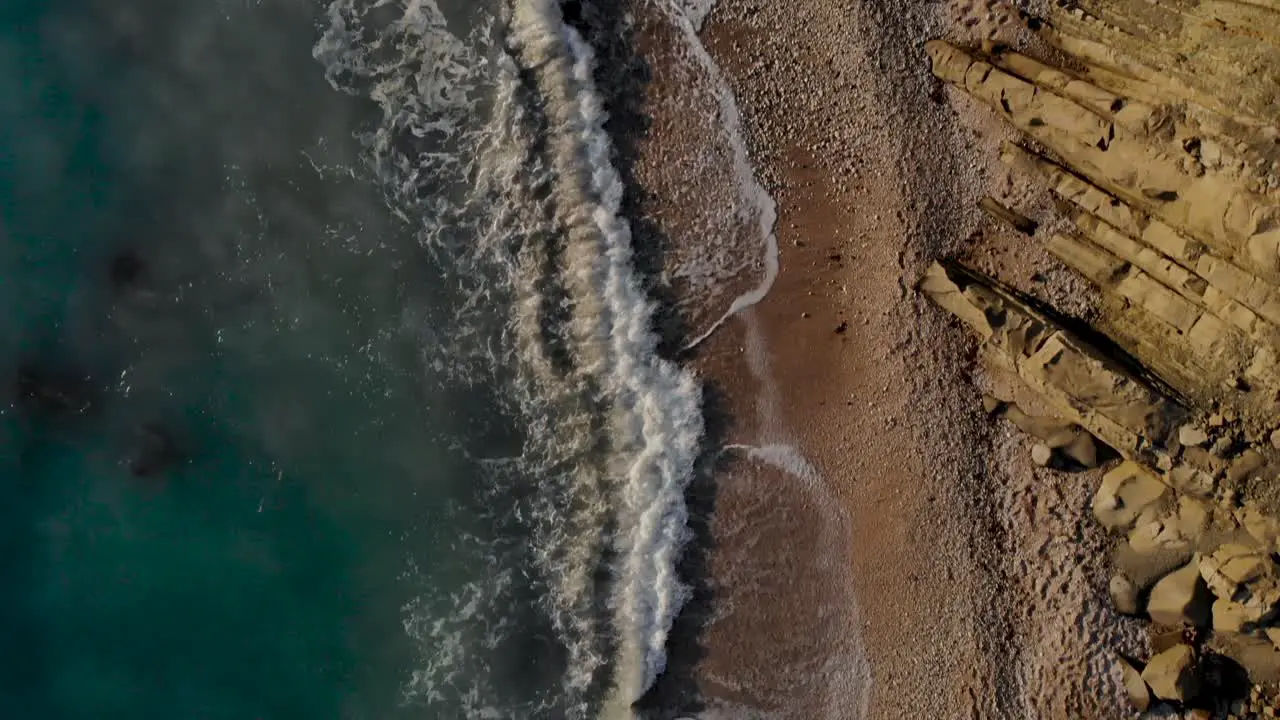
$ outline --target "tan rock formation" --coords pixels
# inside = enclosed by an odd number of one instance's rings
[[[1158,518],[1166,509],[1172,497],[1172,490],[1155,474],[1139,463],[1125,461],[1104,475],[1102,484],[1095,496],[1092,507],[1094,515],[1100,523],[1112,530],[1127,531],[1138,525],[1144,525]]]
[[[1052,417],[1032,417],[1010,403],[994,401],[988,408],[1036,439],[1036,461],[1055,467],[1065,458],[1091,468],[1104,444],[1124,458],[1104,475],[1091,507],[1097,520],[1119,536],[1109,593],[1121,613],[1146,613],[1159,625],[1200,627],[1193,646],[1179,642],[1156,653],[1136,681],[1137,666],[1121,663],[1134,704],[1146,709],[1148,688],[1164,700],[1185,701],[1196,693],[1199,648],[1232,656],[1259,682],[1280,682],[1280,472],[1280,228],[1280,2],[1271,0],[1067,0],[1030,26],[1072,61],[1064,68],[1000,47],[962,48],[939,40],[927,45],[934,74],[987,106],[1023,134],[1020,142],[1003,144],[1001,157],[1011,168],[1043,186],[1072,229],[1043,239],[1043,249],[1099,288],[1102,306],[1089,331],[991,277],[951,261],[933,266],[918,289],[977,333],[986,365],[1019,378],[1051,408]],[[1021,234],[1032,236],[1047,224],[989,197],[982,207]]]

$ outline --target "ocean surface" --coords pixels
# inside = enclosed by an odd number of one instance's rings
[[[593,48],[582,38],[583,3],[546,0],[8,0],[0,5],[0,369],[6,395],[0,399],[0,639],[0,719],[162,719],[626,718],[665,668],[668,633],[689,592],[676,567],[689,537],[685,494],[704,444],[701,387],[691,374],[659,356],[653,306],[637,263]],[[699,23],[708,2],[689,4]]]

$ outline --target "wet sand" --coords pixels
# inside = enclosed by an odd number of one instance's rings
[[[986,6],[875,2],[720,0],[699,36],[727,76],[741,109],[752,160],[778,206],[779,276],[764,302],[735,316],[697,349],[695,363],[731,420],[723,438],[730,449],[717,474],[709,567],[714,614],[705,628],[698,683],[713,717],[866,718],[1113,718],[1123,709],[1109,652],[1134,636],[1106,607],[1105,540],[1086,515],[1095,476],[1060,476],[1032,466],[1019,439],[981,414],[979,386],[1000,380],[974,376],[973,342],[955,324],[917,298],[912,286],[928,264],[940,256],[960,253],[980,265],[998,263],[1028,292],[1058,297],[1081,294],[1080,285],[1025,239],[1002,232],[975,208],[986,193],[1027,201],[1034,194],[999,166],[994,139],[980,140],[973,129],[990,121],[932,81],[922,45],[932,37],[1014,31]],[[656,59],[651,96],[658,145],[665,127],[682,127],[677,105],[664,104],[663,38],[650,31],[647,49]],[[662,206],[662,182],[655,182],[654,206]]]

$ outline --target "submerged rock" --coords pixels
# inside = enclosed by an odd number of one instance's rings
[[[132,250],[122,250],[111,258],[109,272],[109,279],[113,288],[118,291],[130,289],[144,280],[146,272],[146,265],[140,256]]]
[[[136,444],[127,463],[130,472],[134,477],[143,478],[151,477],[164,473],[180,460],[182,456],[174,437],[164,427],[157,424],[150,424],[139,427],[136,433]]]

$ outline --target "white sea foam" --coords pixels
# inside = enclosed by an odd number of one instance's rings
[[[706,20],[716,5],[716,0],[674,0],[678,8],[689,20],[695,31],[701,31]]]
[[[517,0],[511,30],[523,65],[535,71],[550,126],[548,141],[556,176],[557,213],[567,235],[563,273],[573,307],[572,329],[576,361],[597,380],[611,410],[610,438],[619,530],[614,541],[619,555],[612,596],[618,646],[614,668],[614,689],[605,713],[623,717],[665,668],[665,640],[686,593],[676,574],[676,563],[688,535],[683,493],[691,477],[702,432],[701,391],[693,377],[657,356],[657,339],[651,329],[653,308],[634,274],[630,227],[620,213],[623,187],[610,158],[612,144],[604,127],[607,117],[593,82],[594,59],[590,47],[563,21],[558,3],[548,0]]]
[[[818,472],[812,465],[794,446],[782,444],[771,444],[760,446],[754,446],[738,444],[725,445],[725,450],[744,451],[751,459],[758,460],[783,471],[804,482],[808,486],[816,488],[821,482],[821,478]]]
[[[613,165],[605,112],[593,82],[594,58],[590,47],[566,24],[553,0],[515,0],[508,19],[514,58],[485,59],[483,38],[453,36],[446,17],[432,0],[412,0],[390,13],[382,0],[334,0],[329,9],[330,26],[315,50],[335,88],[371,98],[382,109],[382,121],[366,138],[373,169],[388,189],[390,206],[408,222],[420,223],[424,246],[458,264],[461,276],[484,266],[496,271],[514,305],[503,347],[476,343],[466,317],[459,316],[455,334],[431,360],[448,371],[467,353],[519,372],[514,394],[525,415],[530,439],[521,457],[487,461],[495,494],[515,479],[537,478],[533,499],[512,509],[532,532],[531,557],[547,586],[546,611],[568,654],[567,673],[554,706],[567,717],[581,717],[604,669],[612,670],[613,687],[605,714],[623,717],[664,669],[666,637],[686,595],[675,568],[687,536],[684,496],[702,435],[701,390],[693,377],[658,357],[650,304],[633,269],[630,229],[620,210],[624,188]],[[522,711],[483,699],[493,688],[482,676],[480,645],[501,645],[492,633],[519,632],[494,620],[511,588],[511,576],[495,570],[493,578],[444,597],[428,592],[406,608],[406,631],[420,642],[425,657],[405,690],[410,699],[431,706],[462,708],[467,716],[509,717]],[[496,288],[477,281],[461,313],[493,304]],[[549,322],[547,292],[560,292],[570,309],[566,326]],[[493,108],[487,126],[478,127],[474,118],[482,94]],[[609,587],[598,588],[599,569],[612,556]],[[555,358],[557,342],[569,353],[571,368]],[[521,69],[536,76],[537,88],[525,87]],[[607,594],[608,617],[599,614],[601,592]],[[450,241],[449,232],[468,238],[463,246]]]
[[[833,496],[819,471],[792,445],[775,443],[758,446],[739,444],[724,446],[723,451],[744,453],[748,459],[773,467],[799,483],[775,490],[788,495],[799,493],[812,509],[820,529],[820,546],[828,551],[819,558],[808,558],[832,586],[830,611],[820,607],[816,611],[833,623],[830,634],[823,638],[824,649],[814,662],[799,669],[797,683],[802,685],[803,700],[821,707],[818,717],[823,719],[848,718],[859,720],[868,716],[872,681],[871,668],[862,636],[848,547],[850,518],[837,498]],[[774,713],[744,708],[713,708],[702,716],[704,720],[725,717],[770,717]],[[792,717],[794,713],[786,712],[777,714]]]
[[[698,36],[701,26],[714,4],[714,0],[666,0],[658,6],[665,10],[671,21],[681,33],[692,56],[708,81],[707,91],[714,95],[718,108],[718,117],[732,154],[732,171],[740,196],[753,206],[764,274],[756,287],[735,298],[723,314],[688,343],[687,348],[694,348],[709,337],[734,315],[762,301],[771,289],[779,271],[779,250],[775,229],[777,218],[776,203],[758,180],[748,152],[737,101],[724,75]]]

